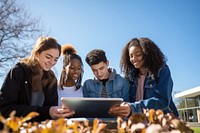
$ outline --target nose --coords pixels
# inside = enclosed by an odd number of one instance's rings
[[[74,68],[74,72],[78,72],[80,69],[76,67]]]
[[[130,57],[131,61],[136,61],[136,57],[135,56],[131,56],[133,57]]]
[[[98,69],[96,72],[98,77],[99,75],[100,77],[100,71]]]
[[[97,69],[96,73],[98,77],[99,75],[99,71]]]

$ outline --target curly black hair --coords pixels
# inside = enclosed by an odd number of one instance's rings
[[[165,56],[160,49],[153,41],[148,38],[144,38],[145,37],[141,38],[134,38],[125,45],[122,51],[122,53],[120,61],[120,67],[121,71],[125,76],[126,77],[130,79],[130,74],[131,72],[131,76],[136,77],[140,76],[139,75],[139,69],[135,68],[130,61],[129,52],[130,47],[134,46],[138,46],[141,47],[144,57],[144,67],[148,69],[155,78],[157,78],[159,70],[166,62],[167,60]]]

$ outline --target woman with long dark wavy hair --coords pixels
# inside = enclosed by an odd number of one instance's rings
[[[110,109],[110,113],[116,116],[126,117],[132,114],[137,113],[142,113],[144,109],[150,109],[161,110],[165,113],[172,113],[176,116],[178,116],[178,112],[174,103],[172,100],[172,96],[173,82],[171,76],[170,69],[166,63],[166,59],[164,55],[160,49],[153,41],[148,38],[134,38],[129,42],[127,43],[123,49],[120,62],[120,67],[122,72],[129,81],[130,85],[130,95],[131,103],[124,103],[120,106],[114,107]]]

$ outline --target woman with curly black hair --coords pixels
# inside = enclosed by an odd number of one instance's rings
[[[166,59],[164,55],[160,49],[153,41],[148,38],[134,38],[126,44],[122,52],[120,63],[120,67],[122,72],[129,81],[130,85],[130,95],[131,103],[124,103],[120,106],[111,108],[110,113],[117,116],[127,117],[128,116],[135,113],[142,113],[144,109],[153,109],[157,110],[160,109],[164,111],[164,113],[172,113],[178,117],[178,112],[172,100],[172,96],[173,82],[171,76],[170,69],[166,63]]]

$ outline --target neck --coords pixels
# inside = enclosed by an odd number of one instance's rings
[[[149,69],[144,68],[140,68],[142,69],[139,69],[139,73],[140,75],[144,75],[147,74],[148,70]]]
[[[69,87],[74,86],[75,85],[75,81],[73,80],[67,80],[64,85],[64,86]]]

